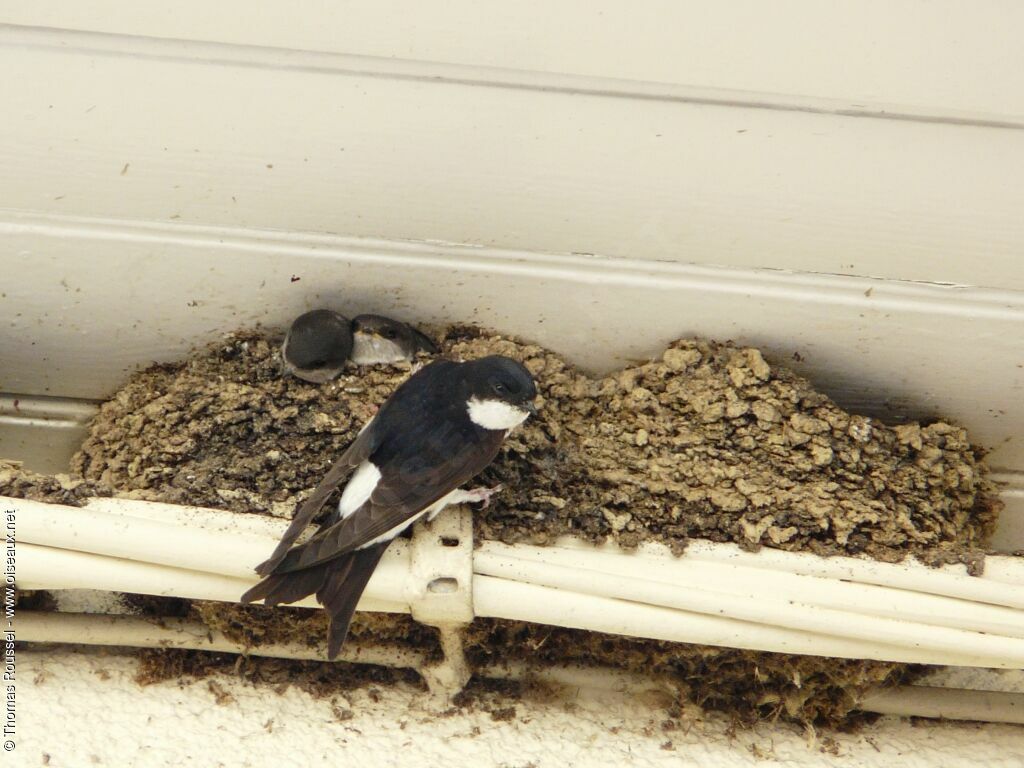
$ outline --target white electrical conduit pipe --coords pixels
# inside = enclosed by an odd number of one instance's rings
[[[721,544],[703,541],[691,541],[682,557],[694,561],[727,563],[765,570],[783,571],[796,574],[885,586],[1024,609],[1024,593],[1018,587],[1024,586],[1024,558],[1007,556],[987,556],[985,571],[981,576],[970,576],[962,566],[952,566],[936,569],[910,559],[895,564],[844,556],[822,557],[813,554],[764,548],[755,553],[744,551],[734,544]],[[593,545],[570,537],[562,537],[552,549],[564,548],[585,551],[615,551],[614,547]],[[643,546],[638,556],[649,557],[674,558],[664,546]]]
[[[17,545],[17,584],[20,589],[37,590],[85,589],[236,603],[242,593],[256,583],[254,575],[244,579],[208,572],[190,570],[22,542]],[[403,547],[395,546],[388,551],[358,605],[358,610],[393,613],[409,613],[409,604],[377,597],[373,594],[393,595],[396,583],[403,584],[402,569],[408,567],[408,551]],[[320,608],[320,604],[312,596],[289,605],[295,607]]]
[[[764,548],[756,553],[744,551],[736,545],[695,540],[690,542],[682,559],[672,555],[666,546],[653,542],[643,543],[637,552],[621,550],[613,544],[596,545],[570,537],[562,537],[551,547],[541,548],[551,553],[566,549],[636,557],[648,560],[717,562],[758,569],[885,586],[915,591],[1024,608],[1024,598],[1015,590],[1000,590],[996,595],[983,592],[992,581],[1024,587],[1024,558],[1002,556],[986,557],[984,573],[979,576],[969,576],[961,565],[933,568],[910,559],[896,564],[843,556],[821,557],[811,554]],[[245,515],[211,509],[119,498],[95,497],[89,501],[87,508],[103,512],[179,524],[194,530],[198,528],[219,532],[237,532],[278,540],[289,521],[264,515]],[[25,500],[0,497],[0,500],[25,504]],[[1006,602],[998,603],[1001,596]]]
[[[217,530],[210,526],[192,527],[173,520],[168,521],[144,517],[111,514],[100,511],[93,505],[80,508],[33,502],[18,503],[21,512],[17,515],[15,535],[17,540],[53,547],[169,566],[182,569],[207,572],[247,579],[254,575],[254,566],[269,556],[272,545],[268,548],[269,537],[242,530]]]
[[[254,566],[266,558],[287,526],[286,521],[269,521],[262,535],[256,533],[257,526],[245,525],[252,516],[191,508],[194,523],[204,516],[209,523],[216,516],[227,516],[220,526],[208,524],[193,527],[183,524],[187,517],[167,521],[155,518],[172,505],[133,501],[127,505],[147,511],[153,516],[116,515],[100,511],[104,505],[93,504],[80,508],[0,497],[0,503],[10,501],[18,511],[15,534],[17,542],[44,546],[50,552],[29,551],[29,563],[18,562],[18,584],[30,590],[29,581],[36,584],[41,577],[51,582],[50,588],[94,588],[235,602],[255,581]],[[396,541],[385,553],[364,593],[369,602],[392,607],[362,609],[408,612],[408,607],[394,609],[394,596],[403,594],[409,567],[409,553],[406,541]],[[76,554],[92,553],[117,562],[96,563],[99,573],[92,573],[83,560],[69,561],[54,571],[58,551]],[[153,568],[161,565],[179,573],[174,577],[193,594],[171,593],[159,579],[170,574]],[[102,579],[115,584],[117,578],[130,578],[140,589],[99,586],[85,587],[81,579]],[[250,530],[234,532],[224,524],[237,520]],[[204,587],[198,573],[220,576]],[[132,579],[133,561],[151,566],[138,569],[138,578]],[[51,583],[63,576],[68,582],[59,586]],[[205,589],[209,596],[201,596],[194,591]],[[38,559],[48,557],[46,568]],[[312,598],[305,604],[319,606]],[[119,500],[121,509],[126,508],[125,500]]]
[[[921,717],[1024,725],[1024,693],[999,692],[927,686],[898,686],[868,692],[856,707],[863,711],[907,717]],[[671,691],[671,687],[656,679],[605,668],[569,667],[565,666],[539,668],[517,662],[510,662],[505,665],[486,667],[478,671],[481,676],[496,679],[537,679],[568,686],[597,688],[633,693],[655,690]]]
[[[322,644],[270,643],[246,647],[203,624],[178,618],[164,617],[158,622],[132,616],[18,611],[14,620],[14,628],[18,641],[146,648],[165,648],[188,649],[300,660],[326,660],[326,649]],[[339,661],[418,669],[426,663],[425,655],[420,651],[392,644],[359,644],[351,642],[346,644],[338,658]]]
[[[937,626],[991,633],[1024,639],[1024,611],[930,594],[749,567],[720,562],[703,562],[680,558],[640,557],[618,552],[558,549],[554,554],[547,548],[522,545],[510,546],[495,542],[483,542],[476,553],[474,567],[477,572],[495,576],[488,568],[497,568],[504,558],[616,575],[626,579],[659,582],[681,589],[735,596],[750,601],[800,603],[852,613],[910,621]]]
[[[157,623],[134,617],[20,611],[15,618],[15,631],[20,641],[153,648],[179,648],[306,660],[325,660],[323,648],[290,643],[269,644],[248,648],[201,624],[181,619],[166,618]],[[1024,694],[913,686],[870,691],[858,707],[862,710],[895,715],[1024,724]],[[632,692],[647,690],[671,690],[663,681],[610,669],[567,666],[537,667],[517,662],[478,669],[479,676],[495,679],[536,679],[564,685]],[[422,652],[394,645],[359,645],[348,643],[337,660],[393,667],[420,669],[426,662]]]
[[[89,553],[43,546],[19,541],[16,550],[16,585],[21,590],[87,589],[205,600],[221,600],[228,594],[240,595],[239,589],[246,590],[250,582],[217,574],[173,568],[154,564],[99,556]]]
[[[132,560],[101,556],[89,553],[19,542],[17,546],[17,584],[20,590],[86,589],[237,603],[239,597],[257,581],[254,576],[244,579],[208,572],[194,571]],[[395,581],[401,583],[403,576],[395,571],[401,570],[403,557],[407,562],[407,551],[385,560],[389,567],[382,571],[378,569],[359,604],[359,610],[396,613],[409,613],[409,604],[373,596],[396,594],[392,591]],[[312,596],[292,605],[318,609],[319,604]]]
[[[239,514],[217,509],[111,497],[91,497],[85,508],[99,512],[172,523],[194,530],[199,529],[216,532],[243,533],[278,541],[288,526],[291,520],[262,514]]]
[[[874,691],[865,696],[859,707],[866,711],[906,717],[918,717],[1016,724],[1024,724],[1024,694],[1016,693],[920,686],[904,686]]]
[[[926,566],[911,559],[895,564],[842,556],[824,558],[811,554],[764,548],[756,553],[747,552],[732,544],[722,544],[696,540],[690,542],[682,558],[674,557],[664,545],[651,542],[641,545],[639,552],[626,552],[610,544],[597,546],[571,537],[563,537],[552,547],[539,548],[560,563],[566,549],[615,555],[625,562],[631,558],[641,558],[645,569],[654,561],[719,563],[757,569],[759,579],[768,571],[819,577],[834,583],[838,581],[893,587],[899,590],[946,596],[969,601],[1024,609],[1024,590],[1008,588],[1004,585],[1024,586],[1024,557],[995,556],[986,558],[984,572],[981,576],[969,576],[963,566],[949,566],[939,569]],[[109,513],[176,523],[192,530],[200,529],[221,532],[238,532],[278,540],[287,526],[287,521],[262,515],[242,515],[217,510],[114,498],[98,498],[91,499],[87,508]]]
[[[911,663],[1002,668],[1018,668],[1017,664],[979,654],[923,650],[917,647],[858,640],[742,621],[734,619],[585,594],[504,579],[479,575],[474,577],[474,603],[477,616],[526,621],[548,625],[671,642],[688,643],[774,652],[856,659],[868,659]],[[916,627],[908,624],[908,635],[913,638]]]
[[[777,566],[775,555],[794,555],[767,550],[755,555],[719,545],[692,545],[688,551],[726,562],[742,562],[752,572],[729,571],[749,583],[745,590],[717,585],[722,563],[707,563],[605,551],[585,546],[549,548],[512,547],[485,541],[475,556],[484,564],[488,553],[513,551],[520,562],[535,557],[539,566],[553,558],[562,578],[577,578],[578,592],[492,578],[476,576],[476,613],[658,639],[790,652],[946,664],[1004,667],[1021,666],[1020,639],[904,621],[879,620],[870,632],[859,629],[862,614],[825,609],[812,619],[820,634],[806,633],[807,621],[794,622],[796,608],[782,604],[767,611],[750,605],[766,598],[755,589],[759,577],[778,572],[750,566],[763,556]],[[60,549],[29,550],[29,563],[19,563],[19,583],[26,588],[93,588],[170,595],[172,587],[180,596],[233,601],[254,581],[250,565],[264,559],[286,522],[237,514],[120,499],[106,499],[82,509],[8,499],[18,512],[16,535],[20,542],[58,545],[71,555],[79,550],[141,561],[87,562],[80,558],[58,562]],[[642,599],[665,603],[670,593],[696,595],[688,605],[710,613],[705,615],[623,601],[603,594],[586,599],[578,591],[595,591],[559,563],[565,558],[599,558],[586,567],[613,576],[627,567],[643,579],[605,579],[605,587],[639,600],[639,591],[661,590],[663,597]],[[371,582],[361,609],[369,610],[375,599],[386,604],[373,609],[409,611],[408,557],[405,542],[394,543]],[[987,604],[1002,601],[1011,584],[927,570],[914,578],[940,577],[943,589],[977,593],[974,583],[999,593],[984,595]],[[1015,632],[1015,621],[997,608],[954,599],[977,622],[1001,623]],[[871,578],[901,573],[905,565],[878,564],[847,558],[834,558],[848,562],[837,567],[885,566]],[[822,585],[813,581],[804,594],[790,573],[788,587],[809,604]],[[681,586],[667,576],[672,570],[692,570],[690,584]],[[201,574],[179,567],[182,562],[216,577],[205,583]],[[836,637],[836,626],[853,627],[853,637]],[[178,574],[152,570],[160,563]],[[711,566],[707,575],[698,578],[701,565]],[[525,563],[519,577],[535,566]],[[803,556],[798,555],[804,569],[811,567]],[[841,598],[823,598],[833,606]],[[715,593],[702,588],[714,584]]]
[[[509,619],[674,642],[694,643],[788,653],[961,666],[1003,667],[1016,665],[982,655],[924,650],[820,634],[659,607],[478,575],[474,577],[474,612],[477,616]],[[255,578],[246,580],[30,544],[18,545],[18,585],[25,589],[88,589],[235,602],[241,593],[255,582]],[[364,595],[359,604],[359,610],[399,613],[411,611],[408,604]],[[300,607],[320,607],[312,596],[292,605]],[[375,595],[389,594],[378,585]],[[393,574],[385,580],[394,583]]]
[[[552,588],[711,615],[720,615],[764,625],[777,626],[886,644],[907,645],[912,648],[989,657],[993,662],[1006,661],[1024,669],[1024,640],[1020,639],[927,625],[835,610],[789,600],[773,599],[766,594],[744,597],[682,585],[646,580],[639,576],[625,577],[616,574],[527,560],[477,551],[474,556],[474,573]]]

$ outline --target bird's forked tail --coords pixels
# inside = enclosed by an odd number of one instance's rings
[[[369,580],[389,542],[382,542],[338,557],[328,562],[300,570],[269,574],[240,597],[242,604],[262,600],[269,606],[292,603],[314,593],[331,618],[328,640],[328,658],[333,660],[339,653],[346,637],[356,606]]]

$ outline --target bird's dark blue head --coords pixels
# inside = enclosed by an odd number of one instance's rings
[[[471,418],[478,426],[495,430],[507,430],[523,422],[529,416],[537,411],[533,401],[537,395],[536,385],[529,371],[520,363],[508,357],[496,355],[462,363],[467,397],[467,407]]]
[[[282,356],[286,370],[300,378],[316,383],[326,382],[340,374],[352,351],[353,343],[350,322],[347,318],[330,310],[320,309],[304,313],[293,322],[282,347]]]

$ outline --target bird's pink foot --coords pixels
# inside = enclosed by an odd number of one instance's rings
[[[491,497],[503,490],[503,484],[498,484],[490,488],[476,488],[468,490],[464,492],[463,500],[472,503],[482,503],[482,508],[487,508],[490,503]]]

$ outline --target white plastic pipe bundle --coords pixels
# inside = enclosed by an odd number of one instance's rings
[[[1017,558],[993,558],[995,578],[971,577],[961,568],[935,570],[913,563],[889,564],[842,557],[830,558],[768,550],[753,555],[730,545],[695,543],[682,558],[673,558],[654,546],[636,553],[568,541],[544,548],[484,542],[473,554],[472,613],[654,639],[803,654],[966,666],[1024,668],[1024,566]],[[264,517],[122,499],[96,499],[83,509],[12,499],[2,499],[7,507],[17,509],[18,585],[27,589],[86,588],[234,602],[255,581],[252,566],[266,557],[287,523]],[[398,540],[389,549],[360,603],[360,610],[409,612],[424,588],[411,577],[409,544]],[[310,598],[299,605],[316,606]]]

